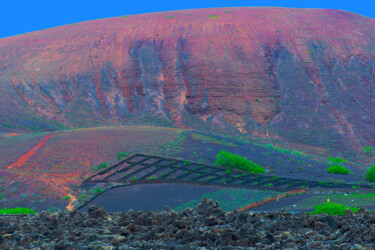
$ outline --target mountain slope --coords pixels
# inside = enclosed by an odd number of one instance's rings
[[[361,155],[362,146],[375,146],[375,20],[352,13],[338,10],[240,7],[172,11],[103,19],[68,25],[0,39],[0,129],[6,131],[16,129],[39,130],[54,130],[70,127],[86,127],[125,124],[132,119],[149,118],[151,123],[163,124],[184,128],[222,131],[231,135],[263,140],[312,153],[343,155],[348,159],[370,161],[369,157]]]

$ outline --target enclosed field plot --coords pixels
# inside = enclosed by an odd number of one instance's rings
[[[183,209],[196,207],[204,198],[209,198],[214,200],[218,202],[219,206],[223,211],[227,211],[238,210],[244,207],[249,204],[256,202],[260,202],[265,199],[269,197],[273,197],[281,194],[281,192],[269,191],[262,191],[242,189],[223,189],[216,192],[204,194],[198,198],[182,204],[179,206],[173,209],[177,211],[177,212],[181,212]]]
[[[287,209],[312,209],[316,205],[329,202],[341,204],[350,207],[375,207],[375,193],[370,193],[354,194],[347,193],[349,194],[329,194],[319,195],[312,197],[306,199],[297,203],[296,203],[284,208]]]

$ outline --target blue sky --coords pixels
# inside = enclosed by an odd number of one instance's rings
[[[353,12],[370,17],[375,18],[375,0],[358,0],[354,1],[340,0],[333,1],[329,0],[269,0],[203,0],[171,1],[155,0],[151,1],[147,0],[138,1],[134,0],[103,0],[99,1],[95,0],[88,1],[84,0],[63,0],[59,1],[23,0],[16,1],[10,0],[5,0],[1,2],[0,19],[1,26],[0,33],[0,38],[68,24],[97,19],[103,18],[163,11],[217,7],[270,6],[304,8],[339,9]]]

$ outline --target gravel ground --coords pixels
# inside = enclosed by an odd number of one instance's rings
[[[60,211],[56,213],[52,213],[45,211],[35,215],[17,216],[0,216],[0,249],[6,249],[152,249],[298,249],[375,249],[375,212],[369,211],[363,208],[354,215],[349,209],[344,216],[318,215],[312,215],[305,213],[292,214],[287,212],[250,213],[224,212],[220,209],[217,202],[210,199],[205,199],[193,209],[185,209],[180,214],[167,207],[161,211],[148,211],[108,213],[102,208],[95,206],[89,206],[88,213],[77,211]]]

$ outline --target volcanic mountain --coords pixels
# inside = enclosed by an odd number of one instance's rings
[[[361,153],[364,146],[375,147],[375,20],[367,17],[341,10],[243,7],[233,8],[226,7],[162,12],[109,18],[67,25],[0,39],[0,130],[4,132],[37,131],[50,131],[66,128],[89,127],[127,124],[138,119],[138,123],[211,131],[279,145],[313,154],[343,156],[354,161],[371,159]]]

